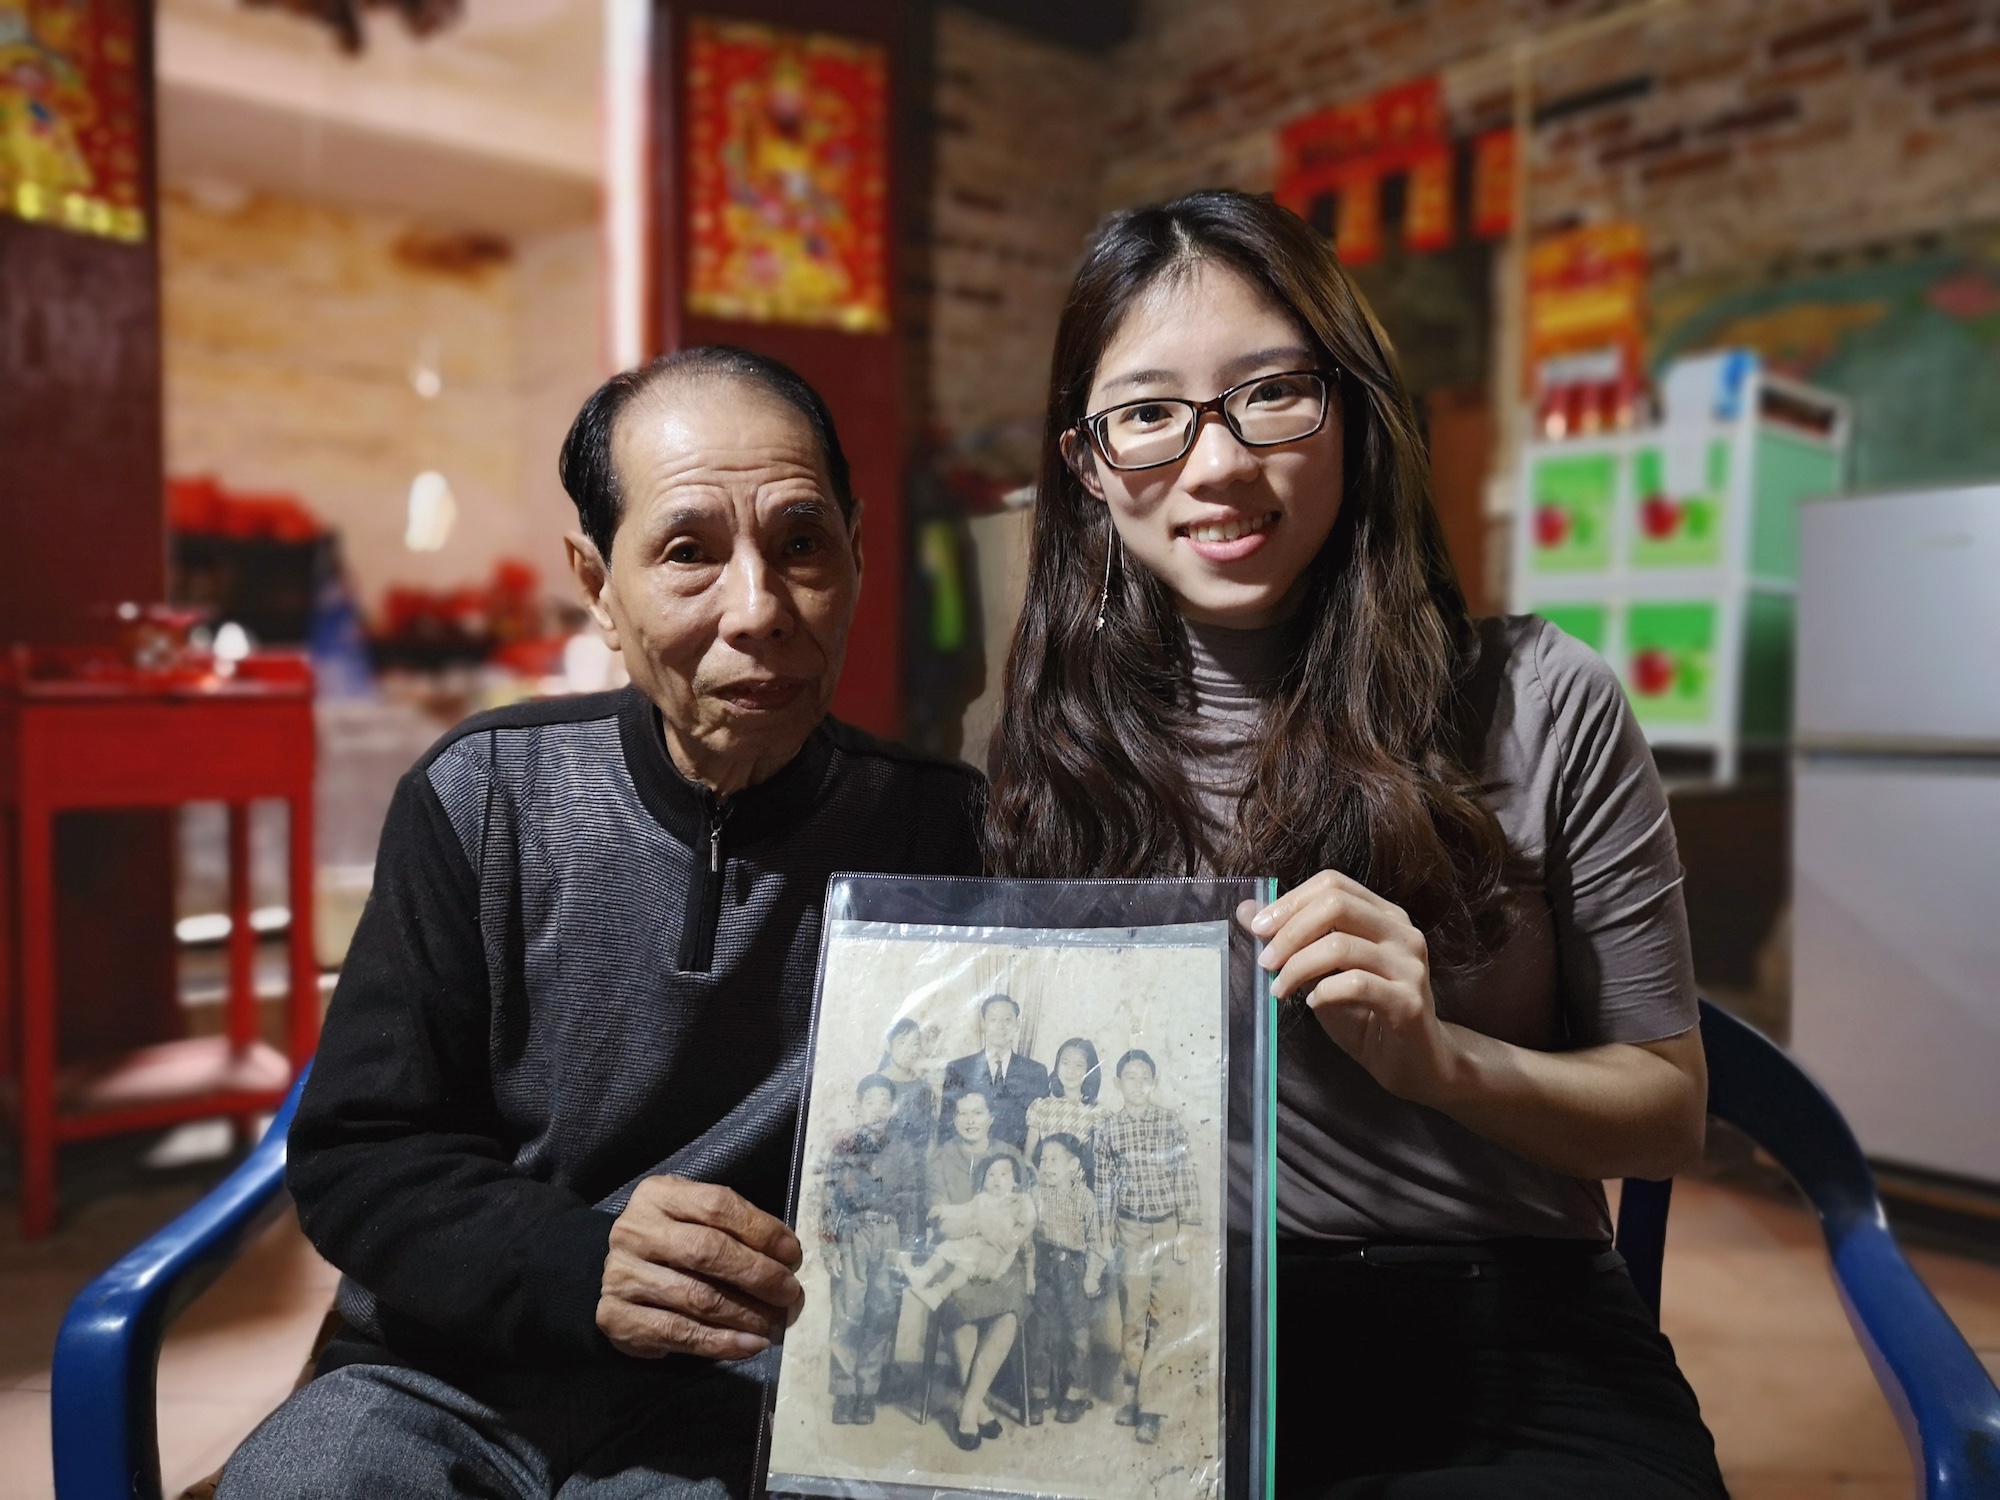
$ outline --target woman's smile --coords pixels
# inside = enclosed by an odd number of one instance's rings
[[[1262,548],[1281,518],[1280,511],[1272,510],[1257,514],[1238,513],[1221,519],[1206,519],[1182,524],[1174,529],[1176,536],[1187,543],[1198,556],[1211,563],[1225,564],[1248,558]]]

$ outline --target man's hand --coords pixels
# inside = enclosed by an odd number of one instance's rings
[[[801,1302],[803,1291],[793,1272],[801,1262],[801,1243],[784,1224],[726,1188],[663,1175],[642,1181],[612,1228],[595,1322],[622,1353],[644,1358],[684,1353],[725,1360],[743,1359],[761,1352],[779,1335]]]

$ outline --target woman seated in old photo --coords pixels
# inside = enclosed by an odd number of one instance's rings
[[[936,1306],[962,1382],[949,1434],[957,1446],[968,1453],[1001,1436],[1004,1429],[987,1401],[992,1384],[1019,1337],[1028,1295],[1027,1256],[1016,1254],[987,1279],[965,1279]],[[978,1211],[971,1205],[994,1177],[993,1160],[1006,1160],[1013,1169],[1013,1188],[1033,1184],[1033,1175],[1019,1149],[993,1135],[994,1113],[990,1090],[973,1086],[950,1100],[949,1134],[930,1153],[926,1169],[927,1216],[938,1237],[946,1241],[965,1232]],[[1032,1204],[1028,1207],[1028,1230],[1033,1228]]]
[[[933,1311],[968,1283],[994,1283],[1004,1276],[1026,1252],[1025,1289],[1031,1296],[1034,1290],[1032,1251],[1027,1248],[1036,1223],[1035,1205],[1018,1173],[1015,1159],[998,1153],[984,1159],[975,1171],[976,1192],[968,1204],[947,1206],[935,1215],[941,1239],[925,1260],[906,1252],[901,1263],[912,1292]]]
[[[1706,1088],[1679,866],[1662,786],[1614,674],[1598,657],[1537,618],[1470,619],[1428,495],[1428,454],[1394,354],[1326,240],[1266,199],[1208,192],[1110,219],[1084,260],[1058,330],[1027,592],[990,759],[989,850],[994,874],[1053,878],[1274,874],[1285,892],[1269,907],[1243,909],[1284,1003],[1279,1064],[1279,1479],[1281,1495],[1721,1497],[1724,1489],[1694,1396],[1614,1251],[1602,1179],[1669,1176],[1700,1152]]]

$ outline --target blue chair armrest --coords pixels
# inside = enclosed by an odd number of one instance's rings
[[[1789,1173],[1820,1215],[1842,1301],[1879,1382],[1900,1422],[1926,1500],[1972,1500],[2000,1495],[2000,1392],[1966,1341],[1904,1258],[1891,1233],[1865,1156],[1833,1102],[1789,1056],[1754,1028],[1703,1001],[1701,1024],[1710,1077],[1709,1112],[1743,1129]]]
[[[71,1304],[58,1336],[52,1372],[51,1412],[55,1486],[58,1500],[160,1500],[156,1392],[157,1362],[166,1327],[282,1207],[287,1136],[310,1066],[300,1075],[260,1143],[228,1177],[191,1208],[127,1254],[85,1288]]]

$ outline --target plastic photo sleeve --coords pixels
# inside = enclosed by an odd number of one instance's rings
[[[793,1177],[792,1220],[804,1247],[802,1312],[787,1333],[764,1440],[768,1494],[903,1500],[953,1495],[1091,1500],[1264,1500],[1270,1492],[1275,1039],[1268,979],[1234,913],[1241,901],[1272,899],[1270,883],[1251,879],[1057,882],[839,876],[828,889],[812,1052]]]

